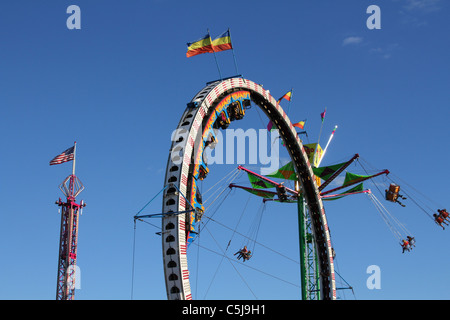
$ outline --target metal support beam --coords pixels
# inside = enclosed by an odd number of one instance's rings
[[[298,198],[298,213],[299,235],[300,262],[301,286],[301,294],[302,300],[307,300],[308,294],[308,279],[306,271],[307,258],[306,255],[306,240],[305,223],[305,219],[304,211],[305,213],[304,199],[301,193]]]
[[[61,207],[61,219],[60,238],[58,264],[57,286],[56,295],[56,300],[74,300],[75,290],[76,263],[77,259],[78,227],[79,217],[82,209],[85,205],[82,200],[78,205],[75,198],[84,188],[81,182],[73,173],[59,186],[67,198],[65,203],[60,199],[55,203]]]

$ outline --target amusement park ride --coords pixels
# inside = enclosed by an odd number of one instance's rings
[[[277,129],[292,160],[302,194],[301,203],[305,202],[310,218],[310,225],[313,232],[319,273],[320,297],[324,299],[336,299],[336,291],[334,275],[333,253],[327,220],[311,164],[295,129],[284,110],[271,94],[259,84],[239,76],[211,82],[198,92],[188,104],[182,116],[174,136],[166,170],[165,185],[163,191],[162,222],[162,247],[166,286],[168,299],[192,299],[187,258],[187,249],[197,233],[196,228],[204,213],[199,186],[199,181],[207,179],[208,171],[203,155],[206,147],[213,147],[217,138],[215,132],[219,129],[226,129],[232,121],[237,121],[245,115],[246,108],[252,103],[262,110]],[[135,219],[144,217],[136,214]]]
[[[162,223],[161,232],[164,275],[168,300],[192,300],[188,259],[188,247],[198,235],[202,218],[209,218],[203,203],[200,182],[208,178],[210,169],[204,156],[206,148],[214,149],[218,141],[218,130],[227,128],[233,122],[243,119],[249,109],[253,106],[260,108],[278,131],[282,143],[292,160],[271,174],[261,175],[240,165],[236,170],[247,173],[250,187],[230,182],[225,188],[243,190],[262,198],[262,202],[274,201],[283,205],[287,203],[297,203],[300,258],[301,296],[303,300],[337,300],[337,290],[352,288],[336,288],[335,254],[323,202],[338,199],[353,194],[367,194],[392,232],[398,239],[405,253],[414,247],[414,237],[386,208],[369,189],[364,189],[363,182],[381,176],[391,174],[386,169],[373,174],[362,175],[346,172],[343,184],[328,190],[324,190],[360,156],[356,154],[346,162],[325,166],[319,166],[324,154],[319,144],[303,144],[294,126],[280,104],[281,99],[277,100],[262,86],[240,76],[210,82],[188,103],[172,138],[172,143],[167,164],[164,185],[160,193],[148,202],[134,217],[135,223],[145,218],[161,218]],[[61,221],[56,300],[74,300],[79,218],[85,203],[76,203],[76,198],[85,187],[75,174],[75,145],[50,161],[50,165],[73,161],[72,173],[58,186],[66,197],[65,201],[59,199],[56,203],[61,209]],[[404,194],[416,204],[436,223],[443,228],[450,219],[445,209],[439,210],[437,215],[422,207],[402,188]],[[405,206],[406,197],[400,194],[400,186],[393,182],[385,189],[384,199]],[[155,214],[142,214],[143,209],[162,193],[162,212]],[[235,253],[245,261],[252,260],[250,252],[241,250]],[[285,186],[289,181],[296,185],[292,188]]]
[[[319,143],[303,144],[300,134],[280,104],[287,95],[277,100],[263,86],[241,76],[235,76],[209,82],[187,104],[172,138],[163,187],[134,217],[134,222],[147,218],[161,218],[161,234],[164,276],[168,300],[192,300],[192,296],[188,263],[188,248],[198,236],[200,224],[205,217],[210,219],[204,205],[200,183],[210,175],[206,154],[207,149],[214,149],[218,142],[220,129],[225,130],[231,123],[243,119],[249,109],[256,106],[268,117],[270,126],[277,130],[281,141],[291,161],[272,173],[261,175],[240,165],[235,171],[247,173],[250,187],[228,181],[225,188],[243,190],[262,198],[263,202],[274,201],[281,204],[290,203],[297,204],[300,258],[301,296],[303,300],[336,300],[338,289],[336,285],[335,253],[331,240],[330,231],[323,202],[338,199],[353,194],[367,194],[392,232],[398,239],[403,248],[403,252],[408,251],[414,246],[414,239],[409,232],[368,189],[364,189],[363,182],[383,175],[387,176],[391,173],[387,170],[365,175],[346,172],[343,185],[326,190],[326,188],[355,161],[359,159],[358,153],[346,162],[320,167],[321,162],[337,126],[323,151]],[[60,199],[55,203],[62,208],[60,242],[58,265],[57,300],[70,300],[74,298],[77,250],[78,222],[84,203],[76,204],[76,198],[84,188],[81,182],[75,175],[75,145],[53,159],[51,165],[73,160],[73,171],[59,187],[66,197],[65,203]],[[188,45],[188,53],[197,54],[216,51],[210,42],[226,50],[231,48],[229,32],[212,41],[209,34],[195,43]],[[400,192],[400,186],[392,181],[383,196],[385,200],[405,206],[400,200],[407,200]],[[154,214],[142,214],[143,209],[162,193],[162,212]],[[435,222],[443,228],[449,218],[445,209],[433,216],[419,205],[422,210]],[[251,252],[246,247],[234,254],[245,261],[252,260]],[[291,188],[286,185],[290,182],[295,185]],[[405,196],[412,197],[403,190]]]
[[[295,128],[280,104],[281,99],[277,100],[262,86],[241,76],[237,76],[207,83],[187,105],[173,137],[166,172],[163,193],[162,213],[146,215],[142,215],[140,210],[134,217],[135,221],[144,218],[159,217],[163,221],[161,230],[163,262],[167,295],[169,300],[192,299],[187,255],[189,246],[197,236],[200,221],[207,216],[202,199],[199,183],[208,177],[209,170],[204,153],[206,148],[214,148],[218,142],[217,133],[219,129],[225,129],[234,121],[242,119],[252,104],[260,108],[279,131],[282,142],[290,156],[291,161],[272,174],[260,175],[242,166],[237,171],[247,172],[251,187],[230,183],[227,187],[244,190],[263,198],[263,202],[274,201],[281,203],[297,203],[298,211],[301,287],[303,300],[323,299],[332,300],[337,298],[336,291],[343,288],[336,288],[334,261],[335,253],[331,243],[330,233],[324,207],[323,201],[335,200],[350,195],[364,193],[368,195],[391,230],[398,239],[403,248],[403,252],[411,249],[414,239],[411,234],[385,207],[373,194],[370,189],[363,189],[363,182],[376,177],[390,174],[386,169],[371,175],[360,175],[346,172],[344,183],[340,186],[327,190],[323,190],[352,163],[360,157],[356,154],[346,162],[323,167],[318,166],[323,157],[323,152],[319,144],[304,145]],[[385,192],[385,200],[405,206],[398,199],[407,199],[399,194],[400,186],[392,182]],[[246,249],[235,253],[245,261],[252,257]],[[283,184],[291,179],[295,184],[295,188],[289,188]],[[284,180],[279,183],[273,179]]]
[[[75,198],[83,191],[84,186],[75,174],[75,164],[76,142],[73,147],[68,149],[50,161],[50,165],[54,165],[69,161],[73,161],[72,172],[59,186],[60,189],[66,197],[65,203],[60,197],[56,203],[61,209],[61,219],[60,238],[58,262],[58,272],[57,281],[56,300],[73,300],[75,293],[75,284],[77,252],[78,236],[78,227],[79,217],[82,212],[82,208],[87,205],[82,200],[78,205]]]

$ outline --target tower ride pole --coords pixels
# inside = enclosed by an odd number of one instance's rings
[[[76,197],[84,188],[83,184],[75,175],[75,160],[74,160],[71,174],[61,183],[59,187],[66,197],[66,202],[63,202],[60,197],[56,204],[61,207],[61,220],[60,235],[57,282],[56,300],[74,300],[75,288],[75,277],[77,273],[76,265],[77,257],[78,229],[78,224],[82,209],[86,205],[82,200],[78,205],[76,202]]]
[[[314,236],[312,229],[311,222],[307,213],[304,199],[301,192],[298,198],[298,212],[299,234],[300,262],[301,283],[302,295],[302,300],[321,300],[320,285],[320,279],[318,259],[315,245]]]

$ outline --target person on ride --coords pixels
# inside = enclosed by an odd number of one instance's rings
[[[394,202],[396,201],[395,194],[389,190],[386,189],[385,192],[385,196],[386,200]]]
[[[412,247],[415,247],[415,238],[410,236],[407,236],[407,238],[411,248],[412,250]]]
[[[385,196],[386,200],[396,203],[397,203],[403,207],[405,207],[405,205],[398,200],[398,198],[407,199],[401,195],[398,194],[398,191],[395,191],[395,185],[393,189],[391,185],[388,191],[386,188],[385,192]]]
[[[244,254],[243,257],[243,262],[245,262],[245,261],[250,259],[252,255],[251,251],[250,250]]]
[[[238,254],[237,260],[238,258],[238,260],[243,257],[244,257],[244,261],[245,259],[245,255],[248,253],[247,246],[244,246],[244,247],[234,254],[234,255]]]
[[[446,210],[447,209],[441,209],[443,210],[438,209],[437,211],[439,212],[439,216],[443,218],[445,220],[450,221],[449,214]]]
[[[408,241],[404,240],[402,240],[402,244],[401,245],[403,249],[402,252],[403,253],[404,253],[406,249],[409,253],[410,249],[410,246]]]
[[[448,226],[448,225],[441,216],[436,215],[438,214],[433,214],[434,219],[435,217],[435,222],[438,224],[445,230],[445,228],[442,224],[442,223]]]

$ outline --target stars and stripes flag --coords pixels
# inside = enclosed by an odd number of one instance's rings
[[[74,156],[75,146],[72,146],[60,154],[55,157],[50,161],[50,165],[54,165],[59,164],[70,161],[74,160]]]

